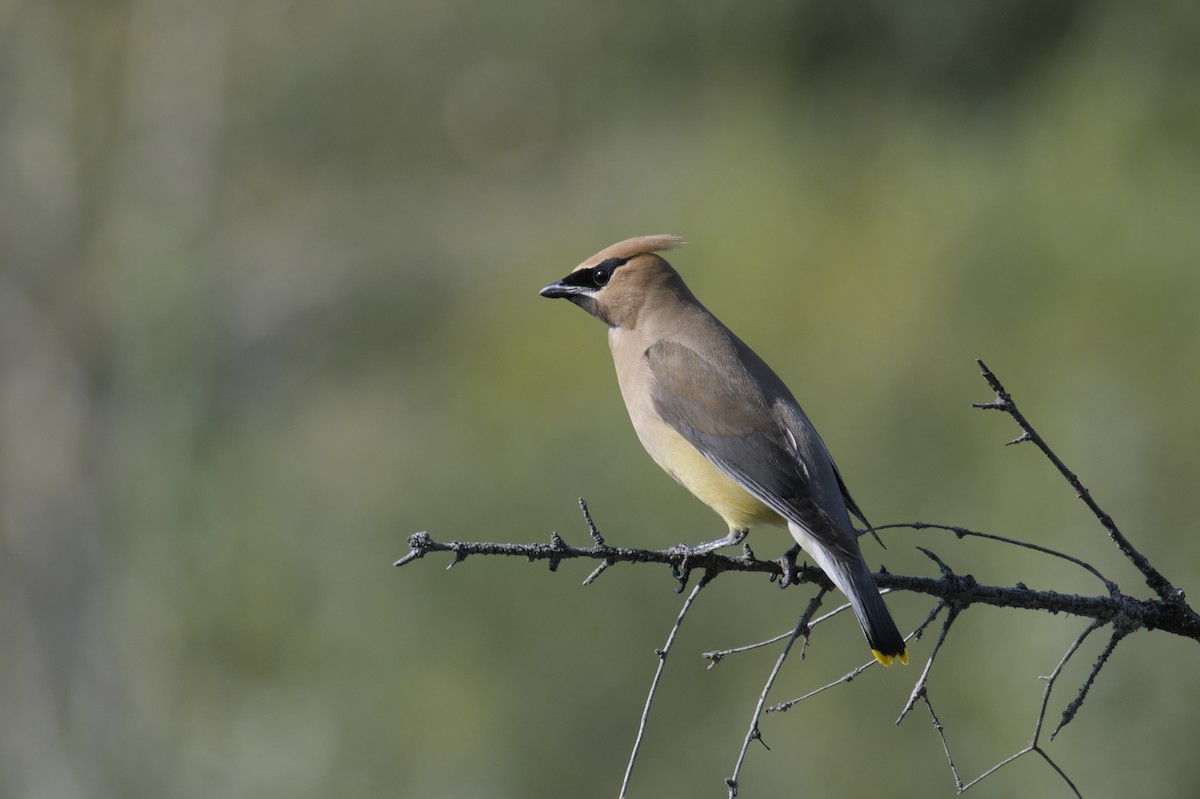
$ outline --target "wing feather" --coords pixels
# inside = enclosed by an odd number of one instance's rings
[[[847,531],[849,521],[843,500],[844,487],[823,444],[790,395],[768,395],[744,368],[719,369],[698,352],[677,342],[660,340],[646,350],[645,356],[652,375],[652,400],[659,416],[720,470],[784,518],[805,528],[813,537],[843,558],[860,558],[857,538]],[[837,497],[841,507],[828,507],[831,497]]]

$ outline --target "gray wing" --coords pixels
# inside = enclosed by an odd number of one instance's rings
[[[845,530],[850,527],[840,477],[815,431],[778,380],[763,364],[772,381],[756,381],[743,367],[719,369],[696,351],[676,342],[659,340],[644,353],[653,377],[651,392],[654,406],[659,416],[724,473],[786,519],[801,526],[830,549],[845,558],[860,558],[857,539]]]

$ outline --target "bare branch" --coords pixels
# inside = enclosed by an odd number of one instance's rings
[[[1033,590],[1021,584],[1010,586],[982,585],[969,575],[943,576],[939,578],[899,575],[881,571],[874,576],[878,587],[924,594],[963,605],[984,604],[1001,607],[1069,614],[1108,622],[1120,618],[1137,628],[1157,629],[1200,642],[1200,618],[1185,605],[1151,599],[1141,600],[1118,592],[1116,596],[1085,596]],[[686,584],[691,570],[700,569],[714,577],[727,572],[762,573],[778,580],[783,575],[780,562],[747,556],[731,557],[714,552],[692,555],[670,550],[650,550],[610,546],[574,547],[561,542],[548,544],[517,544],[490,542],[435,541],[424,531],[409,536],[410,552],[394,564],[400,567],[433,552],[452,552],[455,556],[454,565],[473,555],[499,555],[525,558],[530,561],[547,560],[554,569],[563,560],[586,559],[624,563],[655,563],[669,566],[681,584]],[[788,582],[800,584],[811,583],[830,589],[828,578],[816,567],[799,564]],[[914,527],[922,525],[939,529],[936,525],[916,522],[903,526]]]

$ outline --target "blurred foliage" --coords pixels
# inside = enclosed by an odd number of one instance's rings
[[[619,567],[585,590],[580,563],[553,574],[518,563],[469,561],[447,575],[436,561],[390,570],[409,532],[495,540],[585,539],[574,498],[585,495],[610,542],[661,546],[719,535],[719,520],[659,473],[637,445],[619,400],[600,326],[570,307],[537,299],[536,290],[603,246],[634,234],[675,232],[692,242],[672,258],[701,298],[784,375],[815,420],[872,520],[957,522],[1079,553],[1132,591],[1140,581],[1036,451],[1000,448],[1012,425],[967,407],[988,397],[971,359],[982,355],[1130,536],[1183,589],[1200,592],[1197,482],[1200,205],[1200,10],[1194,3],[780,2],[305,2],[301,0],[9,0],[0,4],[0,792],[0,797],[610,796],[616,791],[655,658],[680,602],[667,573]],[[773,653],[743,656],[708,673],[695,653],[788,630],[805,597],[729,576],[703,595],[677,643],[634,782],[636,796],[720,795]],[[866,795],[882,783],[930,797],[954,791],[937,739],[920,718],[892,727],[917,671],[881,671],[763,725],[772,752],[752,750],[744,794]],[[1049,749],[1087,796],[1174,796],[1200,779],[1192,748],[1200,726],[1186,698],[1200,690],[1194,645],[1145,634],[1119,649],[1079,717]],[[1042,683],[1081,621],[975,609],[961,620],[931,687],[962,773],[973,776],[1028,740]],[[1085,591],[1099,588],[1056,562],[977,543],[897,533],[867,556],[893,570],[930,571],[912,543],[930,544],[957,569],[994,581]],[[832,624],[779,682],[780,700],[812,688],[863,658],[857,631]],[[1045,765],[1027,758],[971,791],[974,796],[1068,795]],[[892,598],[902,625],[919,622],[929,606],[915,597]],[[1052,715],[1085,673],[1097,640],[1066,675]],[[751,539],[760,555],[787,543],[768,530]]]

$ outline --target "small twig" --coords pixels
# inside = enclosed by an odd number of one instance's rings
[[[998,410],[1008,414],[1022,430],[1022,435],[1010,443],[1032,441],[1051,462],[1072,487],[1100,522],[1118,548],[1142,573],[1151,589],[1165,602],[1181,603],[1183,599],[1181,592],[1174,586],[1134,547],[1120,530],[1110,515],[1102,509],[1074,472],[1069,469],[1018,409],[1015,402],[995,375],[980,358],[977,363],[985,380],[996,395],[996,399],[988,403],[974,403],[973,407],[988,410]]]
[[[1101,581],[1110,594],[1119,594],[1118,586],[1085,561],[1065,553],[1034,543],[974,530],[959,526],[919,522],[897,523],[879,526],[877,530],[905,528],[921,531],[926,530],[941,530],[951,532],[960,539],[971,537],[993,541],[1025,548],[1068,561],[1084,569]]]
[[[937,555],[930,550],[924,547],[918,546],[917,549],[925,555],[937,565],[942,575],[943,579],[948,580],[953,580],[956,576],[952,569]]]
[[[837,679],[823,685],[801,696],[772,706],[765,709],[764,713],[786,712],[796,705],[816,696],[838,685],[850,683],[866,670],[877,665],[878,661],[873,658],[855,667]]]
[[[1046,684],[1044,689],[1037,722],[1035,726],[1032,742],[1035,743],[1039,740],[1050,696],[1057,679],[1069,661],[1087,638],[1097,629],[1102,626],[1100,622],[1093,621],[1074,639],[1049,675],[1043,678]]]
[[[401,567],[413,561],[424,557],[424,555],[433,550],[428,546],[432,541],[429,536],[427,531],[420,531],[409,536],[408,542],[410,546],[410,550],[408,554],[397,560],[393,564],[394,567]]]
[[[947,637],[948,632],[962,610],[961,606],[955,605],[949,605],[949,611],[940,631],[938,638],[932,649],[924,667],[915,684],[908,701],[894,724],[899,725],[911,710],[918,699],[925,696],[927,689],[928,678],[935,659]],[[947,603],[942,603],[936,608],[931,616],[936,614]]]
[[[731,776],[726,779],[730,799],[737,796],[739,775],[752,739],[761,740],[759,724],[765,702],[771,688],[796,639],[802,636],[807,640],[809,633],[809,623],[813,615],[819,607],[827,590],[822,588],[813,596],[781,651],[761,691],[755,706],[749,728],[742,745]]]
[[[591,584],[602,573],[608,568],[613,565],[613,561],[609,560],[604,560],[583,580],[582,585],[586,586]]]
[[[676,618],[663,648],[656,651],[658,663],[639,723],[638,730],[622,783],[619,796],[623,799],[627,796],[627,792],[633,769],[645,732],[651,707],[672,645],[687,613],[700,591],[708,584],[709,579],[702,579],[694,587],[684,602],[680,611]]]
[[[578,497],[578,504],[582,513],[590,535],[596,546],[601,547],[605,545],[604,539],[598,530],[591,516],[586,502],[583,497]]]
[[[1065,709],[1059,722],[1049,737],[1052,742],[1059,732],[1075,718],[1097,676],[1117,646],[1132,630],[1119,624],[1115,624],[1108,643],[1097,658],[1088,676],[1085,680],[1076,696]],[[1089,633],[1094,629],[1089,627]]]
[[[957,792],[961,794],[963,790],[963,785],[950,752],[949,745],[944,730],[944,726],[938,717],[934,709],[926,691],[922,691],[920,698],[924,701],[930,714],[932,725],[939,738],[949,765],[955,784]]]
[[[710,661],[708,668],[711,670],[727,656],[747,652],[773,644],[790,637],[794,633],[786,632],[756,643],[720,650],[712,650],[703,652],[701,656]]]

